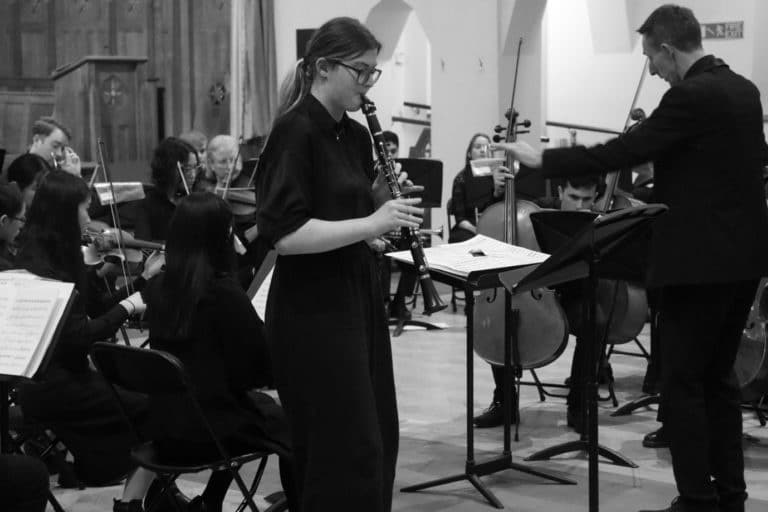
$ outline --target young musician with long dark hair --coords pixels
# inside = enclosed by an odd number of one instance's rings
[[[385,182],[374,179],[370,133],[345,113],[361,109],[363,95],[373,86],[381,72],[375,68],[381,44],[358,20],[337,17],[323,24],[313,35],[293,75],[284,87],[279,112],[257,170],[257,222],[260,235],[277,248],[278,256],[268,300],[265,321],[278,392],[291,425],[302,511],[353,510],[390,511],[398,441],[398,421],[388,327],[374,255],[365,240],[404,226],[418,227],[422,212],[417,199],[391,200]]]
[[[268,396],[251,390],[271,383],[272,374],[264,336],[264,326],[233,274],[235,259],[233,235],[233,214],[224,200],[209,192],[197,192],[181,200],[170,223],[166,245],[166,271],[148,283],[145,291],[151,348],[164,350],[177,356],[184,364],[198,394],[198,400],[217,434],[232,457],[255,450],[274,450],[281,456],[280,467],[284,487],[294,510],[292,486],[293,470],[290,463],[290,436],[282,409]],[[181,404],[172,401],[152,403],[150,407],[164,417],[160,431],[153,434],[162,451],[197,460],[204,454],[218,454],[207,435],[187,420],[187,409]],[[205,491],[189,505],[191,510],[221,511],[223,499],[232,479],[230,472],[225,470],[212,473]]]
[[[92,343],[112,336],[129,316],[143,311],[144,304],[139,293],[116,295],[109,303],[93,294],[81,250],[81,236],[90,219],[87,213],[91,195],[83,179],[63,171],[51,171],[43,179],[28,213],[16,263],[18,267],[42,277],[75,283],[77,293],[48,366],[39,380],[19,385],[19,401],[25,416],[34,419],[54,431],[74,456],[75,473],[84,484],[102,485],[116,481],[130,473],[125,485],[122,501],[115,501],[115,510],[126,510],[131,500],[139,505],[154,475],[142,469],[136,469],[129,455],[134,439],[105,380],[88,366],[88,351]],[[132,414],[140,417],[146,409],[145,401],[129,396],[125,396]]]

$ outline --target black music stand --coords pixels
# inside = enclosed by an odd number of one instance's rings
[[[442,186],[443,164],[440,160],[417,158],[404,158],[394,160],[402,166],[402,172],[406,172],[410,181],[415,185],[422,186],[424,191],[410,193],[408,197],[419,197],[423,200],[419,206],[426,208],[439,208],[442,203]],[[408,319],[404,307],[399,313],[397,318],[390,319],[388,324],[395,326],[392,336],[397,337],[401,334],[406,326],[413,326],[422,327],[428,330],[438,330],[442,328],[427,321]],[[402,286],[409,286],[411,295],[418,282],[415,275],[406,276],[406,267],[403,265],[398,285],[398,292]],[[405,279],[411,279],[413,284],[409,285]],[[384,285],[389,286],[389,282]]]
[[[589,512],[597,512],[599,508],[598,481],[598,453],[616,462],[624,459],[621,455],[598,445],[596,344],[600,338],[596,318],[596,291],[598,278],[621,279],[636,279],[643,274],[643,255],[651,223],[668,209],[665,205],[652,204],[621,210],[597,217],[575,234],[569,243],[565,244],[532,272],[518,282],[517,276],[508,274],[498,276],[507,289],[515,293],[522,293],[534,289],[585,278],[585,321],[583,325],[588,326],[587,348],[585,357],[589,364],[584,385],[584,396],[587,403],[587,428],[579,440],[546,449],[531,456],[525,460],[543,460],[559,454],[574,451],[584,451],[588,452],[589,496]],[[555,237],[561,237],[566,230],[562,229],[559,212],[541,212],[530,215],[535,227],[539,225],[537,236],[541,233],[546,241],[548,233]],[[632,467],[638,467],[629,461]]]
[[[479,477],[492,474],[509,469],[520,471],[557,483],[575,485],[575,481],[550,474],[513,462],[511,452],[511,400],[504,400],[504,434],[502,454],[484,462],[476,462],[474,451],[474,427],[473,423],[474,389],[473,377],[474,337],[474,292],[487,289],[500,288],[499,273],[507,271],[519,277],[531,271],[532,266],[519,268],[510,267],[470,273],[467,277],[461,277],[430,268],[430,274],[433,280],[464,290],[466,298],[467,326],[466,331],[466,407],[467,451],[464,472],[454,475],[402,488],[400,492],[414,492],[467,479],[493,507],[503,509],[504,505],[485,485]],[[512,363],[512,354],[516,352],[516,336],[510,336],[514,331],[513,318],[508,314],[505,321],[504,388],[506,394],[511,389]],[[504,288],[505,307],[507,311],[511,309],[511,293]]]

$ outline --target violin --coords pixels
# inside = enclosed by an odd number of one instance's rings
[[[112,263],[116,264],[125,263],[133,267],[142,264],[145,258],[145,251],[164,251],[164,244],[136,239],[129,233],[123,230],[115,229],[100,221],[91,221],[87,227],[81,238],[84,261],[87,265],[95,265],[101,263]]]

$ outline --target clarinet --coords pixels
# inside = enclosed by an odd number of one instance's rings
[[[436,290],[430,275],[418,229],[413,228],[401,227],[401,239],[407,240],[418,275],[423,295],[425,314],[430,314],[444,309],[447,305],[442,301]],[[399,199],[402,194],[395,171],[395,167],[388,155],[382,134],[382,130],[376,115],[376,106],[367,96],[362,96],[363,101],[362,110],[366,118],[373,140],[378,160],[393,199]]]

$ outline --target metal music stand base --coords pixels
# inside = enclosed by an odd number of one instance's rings
[[[513,462],[511,452],[511,434],[512,414],[510,400],[504,400],[504,437],[502,454],[482,463],[475,462],[473,413],[474,395],[473,375],[474,353],[473,327],[474,317],[474,297],[472,285],[467,280],[463,284],[466,297],[467,313],[466,376],[467,408],[466,412],[467,430],[467,451],[464,472],[454,475],[402,488],[400,492],[414,492],[464,480],[469,481],[494,508],[503,509],[504,505],[486,486],[479,477],[510,469],[542,478],[560,484],[576,485],[575,481],[560,477]],[[512,345],[516,343],[516,337],[505,334],[504,390],[511,389],[511,378],[513,370],[511,354],[518,352]],[[505,317],[505,332],[510,333],[514,327],[510,314]],[[506,289],[504,293],[506,311],[511,309],[511,293]],[[433,278],[440,280],[441,274],[433,271]],[[459,284],[446,280],[446,284]]]
[[[629,415],[637,409],[659,404],[660,400],[660,396],[656,394],[654,395],[647,395],[624,404],[611,414],[612,417],[615,417]]]

